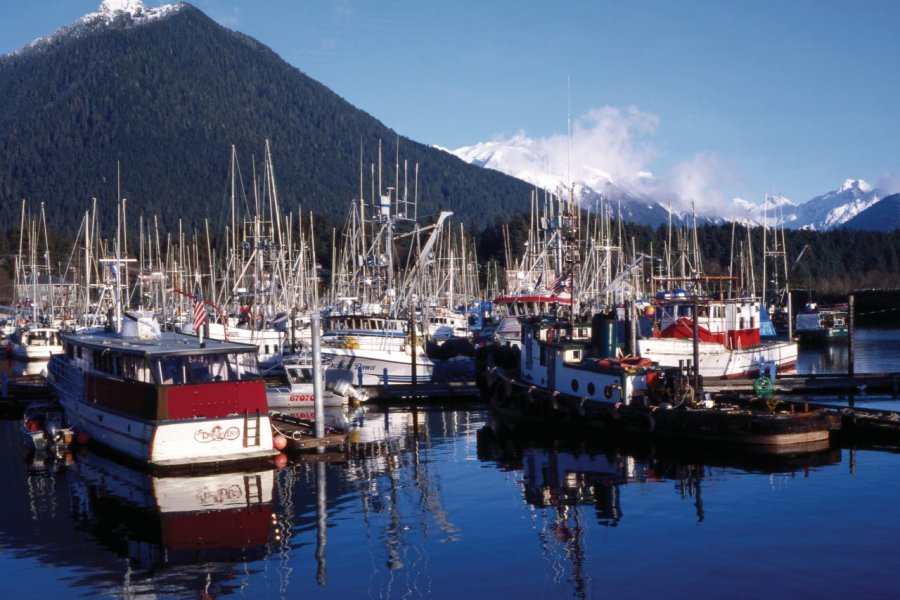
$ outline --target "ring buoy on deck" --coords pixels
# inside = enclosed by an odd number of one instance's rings
[[[554,340],[554,330],[551,328],[547,330],[546,339],[548,343],[552,343]]]

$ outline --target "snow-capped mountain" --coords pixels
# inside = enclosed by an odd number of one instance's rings
[[[670,211],[658,201],[635,187],[617,182],[604,170],[581,166],[577,175],[568,174],[564,165],[553,170],[551,158],[542,154],[535,141],[521,135],[508,140],[481,143],[448,152],[468,163],[501,172],[527,182],[538,188],[565,198],[571,193],[582,206],[595,211],[602,202],[607,203],[615,215],[620,212],[625,220],[639,224],[655,226],[667,222]],[[681,221],[682,215],[673,211],[674,220]]]
[[[845,223],[863,211],[879,202],[883,196],[882,192],[861,179],[847,179],[839,188],[816,197],[798,206],[796,222],[800,227],[822,231],[832,229]]]
[[[103,0],[97,11],[85,15],[69,25],[63,27],[51,35],[37,39],[21,49],[11,53],[13,55],[33,51],[38,51],[49,46],[54,43],[72,37],[78,37],[105,26],[114,25],[125,27],[140,25],[169,15],[179,10],[184,4],[168,4],[155,8],[148,8],[139,0]]]
[[[533,140],[520,135],[509,140],[482,143],[450,151],[457,157],[469,163],[502,172],[525,181],[541,189],[567,197],[571,188],[583,207],[592,208],[598,204],[600,197],[610,202],[617,214],[619,207],[625,220],[641,224],[656,226],[667,221],[672,201],[664,193],[654,194],[651,180],[641,189],[619,183],[601,169],[587,169],[583,166],[570,185],[568,173],[554,172],[547,167],[551,162],[550,158],[540,154]],[[847,179],[836,189],[801,203],[794,202],[782,196],[770,196],[758,204],[738,197],[734,199],[728,220],[757,225],[782,225],[794,229],[829,230],[840,226],[881,200],[884,194],[861,179]],[[697,213],[699,222],[723,222],[719,217]],[[676,221],[682,221],[688,216],[674,211],[673,215]]]

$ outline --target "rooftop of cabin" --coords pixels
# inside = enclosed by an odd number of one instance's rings
[[[114,332],[76,332],[61,334],[65,343],[93,349],[110,349],[124,354],[154,356],[197,355],[251,352],[255,355],[259,349],[255,345],[230,342],[204,338],[202,344],[199,337],[184,334],[164,332],[158,338],[148,339],[136,337],[124,337]]]

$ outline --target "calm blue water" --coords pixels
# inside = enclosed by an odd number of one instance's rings
[[[369,411],[353,415],[357,428],[351,455],[220,479],[156,480],[93,453],[48,464],[22,456],[15,421],[0,421],[0,475],[6,488],[0,498],[0,591],[9,597],[216,598],[546,598],[727,597],[731,598],[896,597],[900,586],[900,517],[900,453],[862,448],[834,448],[806,456],[749,456],[608,440],[555,440],[517,437],[494,423],[484,407],[474,404],[449,409]],[[856,371],[900,371],[900,330],[860,330]],[[800,364],[840,370],[839,349],[802,350]]]

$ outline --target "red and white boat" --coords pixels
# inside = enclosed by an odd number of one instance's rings
[[[160,333],[158,325],[151,318],[126,315],[121,333],[67,333],[62,335],[64,353],[50,358],[48,379],[65,410],[70,423],[78,433],[128,458],[154,468],[207,465],[268,458],[276,455],[267,404],[265,384],[258,371],[257,346],[206,340],[175,333]]]
[[[718,299],[692,296],[677,292],[657,294],[655,306],[648,309],[644,317],[650,321],[651,336],[637,339],[637,355],[651,359],[662,366],[678,366],[692,364],[694,359],[694,308],[697,312],[697,351],[701,377],[731,377],[770,374],[773,367],[780,373],[795,366],[797,358],[797,344],[791,341],[761,340],[760,331],[761,307],[759,301],[750,298]]]

